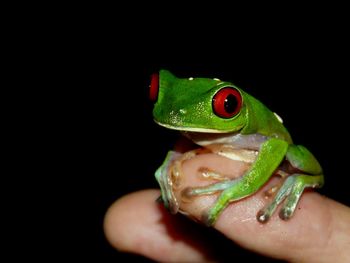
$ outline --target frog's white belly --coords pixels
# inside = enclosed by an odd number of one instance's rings
[[[255,161],[256,157],[258,154],[261,144],[266,141],[268,137],[264,136],[260,134],[244,135],[237,133],[225,133],[227,134],[207,133],[185,132],[183,134],[190,139],[195,143],[203,147],[210,149],[212,152],[230,159],[240,161],[251,163]]]
[[[248,163],[252,163],[255,161],[259,151],[240,149],[234,149],[231,151],[221,151],[216,154],[218,154],[232,160],[240,161]]]

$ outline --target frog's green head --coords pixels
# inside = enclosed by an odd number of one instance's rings
[[[185,131],[213,133],[219,133],[234,132],[238,131],[244,127],[245,123],[246,108],[244,104],[245,93],[231,83],[218,80],[219,79],[199,78],[178,78],[166,70],[160,70],[159,74],[153,74],[150,89],[150,97],[155,103],[153,111],[154,120],[159,124],[168,128]]]

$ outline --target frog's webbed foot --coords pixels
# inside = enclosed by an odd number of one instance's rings
[[[207,211],[202,214],[202,216],[201,221],[207,226],[211,226],[215,223],[223,209],[232,201],[238,200],[247,196],[247,193],[241,193],[240,190],[241,186],[245,184],[244,180],[241,179],[243,178],[238,178],[229,182],[231,183],[221,192],[214,205]]]
[[[196,149],[183,154],[173,151],[169,151],[166,158],[161,166],[156,170],[155,176],[160,185],[161,191],[162,193],[161,198],[165,206],[169,209],[172,214],[176,214],[179,209],[179,203],[174,193],[174,190],[178,189],[181,183],[181,179],[183,178],[182,165],[184,161],[188,160],[205,151],[204,149]]]
[[[279,189],[272,201],[259,211],[257,215],[257,220],[262,223],[266,223],[275,211],[278,205],[284,201],[283,205],[279,213],[279,217],[284,220],[291,218],[295,210],[299,200],[305,188],[309,187],[316,188],[323,186],[323,175],[313,175],[297,174],[293,174],[286,179],[283,184]]]
[[[202,167],[197,170],[200,174],[200,179],[213,180],[217,182],[206,186],[198,187],[189,187],[185,188],[182,192],[182,196],[184,200],[189,201],[192,197],[202,195],[210,195],[215,193],[219,191],[222,191],[232,186],[236,183],[237,179],[232,179],[232,175],[226,175],[219,172],[206,167]],[[208,146],[207,151],[224,157],[233,160],[243,162],[249,164],[253,163],[255,160],[258,152],[237,148],[235,148],[231,145],[212,144]]]
[[[173,161],[169,168],[170,178],[172,182],[173,188],[173,190],[176,190],[180,186],[181,178],[183,178],[183,174],[182,167],[184,161],[191,159],[197,155],[202,153],[211,152],[207,150],[202,148],[201,149],[197,149],[190,151],[187,152],[181,155],[181,157]]]
[[[177,152],[173,151],[169,151],[162,165],[156,170],[155,175],[156,178],[160,186],[161,192],[161,197],[157,199],[157,202],[163,202],[165,207],[169,209],[172,213],[176,213],[178,209],[179,206],[174,194],[172,190],[172,183],[171,179],[169,175],[170,170],[169,168],[174,160],[180,156]]]

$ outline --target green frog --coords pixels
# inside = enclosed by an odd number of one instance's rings
[[[282,220],[291,219],[305,188],[319,188],[325,183],[322,169],[318,161],[308,149],[301,145],[294,144],[280,117],[269,109],[261,102],[230,82],[209,78],[179,78],[166,70],[161,70],[156,74],[152,75],[150,90],[150,97],[154,103],[153,116],[156,123],[166,128],[178,130],[206,151],[216,153],[231,159],[249,162],[251,166],[245,174],[238,178],[230,180],[220,180],[207,186],[195,187],[187,187],[183,194],[188,198],[219,193],[217,200],[202,216],[203,222],[209,226],[213,225],[222,212],[229,204],[253,194],[263,187],[272,175],[277,174],[283,178],[283,183],[278,187],[270,188],[274,194],[273,199],[257,213],[257,220],[262,223],[267,222],[277,208],[279,204],[283,202],[279,215]],[[182,176],[181,169],[181,164],[184,160],[193,158],[199,151],[191,151],[182,155],[175,151],[169,151],[164,162],[156,171],[155,176],[161,188],[161,197],[165,205],[172,213],[176,213],[180,207],[173,193],[174,179]],[[221,174],[214,171],[210,171],[211,178],[219,178]]]

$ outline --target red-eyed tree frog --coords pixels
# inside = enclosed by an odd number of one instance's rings
[[[282,123],[282,119],[276,114],[269,110],[264,104],[233,84],[229,82],[208,78],[178,78],[166,70],[161,70],[156,74],[152,74],[150,89],[150,97],[154,101],[153,116],[156,123],[167,128],[178,130],[195,143],[210,152],[216,153],[235,160],[247,161],[251,163],[249,170],[241,177],[231,180],[222,180],[204,187],[188,187],[183,194],[190,197],[220,193],[214,204],[203,216],[203,222],[209,226],[215,223],[220,214],[230,203],[254,194],[266,183],[273,174],[277,174],[283,178],[283,184],[270,190],[275,193],[272,201],[257,213],[257,220],[262,223],[267,222],[279,204],[283,202],[279,215],[281,219],[286,220],[292,217],[304,189],[308,187],[315,188],[323,187],[324,179],[322,169],[319,163],[311,152],[303,146],[294,144],[289,133]],[[161,188],[162,199],[166,207],[174,214],[179,210],[178,203],[172,191],[173,184],[181,174],[180,161],[191,158],[197,153],[189,152],[180,157],[178,153],[170,150],[164,162],[156,171],[155,176]],[[212,170],[209,174],[214,178],[218,178],[222,175]]]

